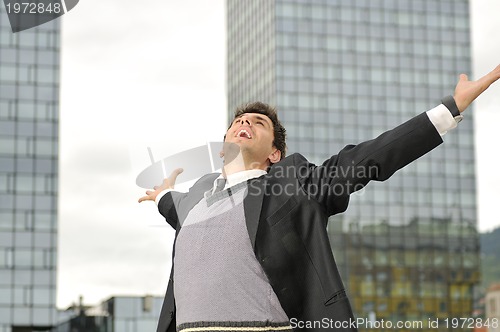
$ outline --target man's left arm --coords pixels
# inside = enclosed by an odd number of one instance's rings
[[[303,189],[315,189],[313,196],[322,204],[326,204],[329,214],[342,212],[347,207],[348,197],[351,193],[362,188],[371,180],[384,181],[397,171],[442,143],[441,137],[446,131],[455,127],[463,111],[483,92],[494,82],[500,78],[500,64],[492,71],[476,81],[469,81],[466,75],[462,74],[456,86],[454,96],[444,98],[442,104],[431,110],[414,118],[395,128],[384,133],[375,139],[358,144],[347,146],[320,166],[307,165],[310,171],[306,177],[302,177]],[[328,191],[316,189],[329,187]],[[336,201],[345,203],[330,205]],[[342,195],[346,200],[340,199]]]
[[[372,180],[382,181],[387,179],[396,171],[431,150],[441,142],[430,128],[425,118],[422,114],[370,141],[362,143],[346,151],[342,150],[336,158],[340,159],[338,165],[361,165],[366,166],[375,165],[379,168],[377,172],[367,173],[368,179],[360,179],[362,183]],[[462,114],[471,103],[493,83],[500,78],[500,64],[495,69],[476,81],[469,81],[467,75],[461,74],[453,95],[442,98],[442,104],[426,112],[427,116],[439,135],[443,135],[449,130],[455,128],[462,119]]]

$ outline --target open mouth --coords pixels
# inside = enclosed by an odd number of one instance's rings
[[[252,137],[250,133],[244,129],[240,130],[236,135],[236,137],[251,139]]]

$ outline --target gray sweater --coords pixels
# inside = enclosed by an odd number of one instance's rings
[[[182,226],[175,243],[174,274],[174,293],[177,311],[176,315],[177,329],[188,331],[192,328],[199,332],[202,327],[214,331],[230,328],[232,330],[245,331],[245,327],[258,331],[291,330],[288,318],[283,309],[252,249],[245,222],[243,199],[247,191],[245,182],[214,194],[207,192],[205,196],[189,213]]]

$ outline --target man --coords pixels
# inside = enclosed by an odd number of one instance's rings
[[[328,216],[346,211],[351,193],[362,188],[371,180],[384,181],[396,171],[442,143],[441,135],[455,127],[462,117],[461,113],[484,91],[500,77],[500,64],[493,71],[476,81],[469,81],[466,75],[461,75],[453,96],[445,97],[442,104],[371,140],[355,146],[348,146],[319,166],[311,164],[300,153],[286,157],[285,131],[272,108],[262,103],[253,103],[238,109],[225,137],[223,173],[203,176],[186,194],[172,191],[177,176],[182,170],[178,169],[159,187],[139,199],[156,201],[160,212],[176,231],[172,271],[157,331],[229,331],[324,330],[357,331],[356,323],[333,257],[326,230]]]

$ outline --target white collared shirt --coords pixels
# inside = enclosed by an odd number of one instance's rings
[[[231,174],[227,176],[226,181],[224,188],[225,189],[232,187],[238,184],[254,178],[259,177],[268,173],[264,170],[258,169],[254,169],[252,170],[246,170]],[[167,193],[173,189],[166,189],[159,193],[156,198],[155,201],[157,205],[163,196]],[[218,180],[224,177],[221,173],[220,176],[214,180],[214,183],[212,189],[212,194],[215,190],[217,185],[217,180]]]
[[[226,189],[234,186],[238,184],[254,178],[255,178],[259,177],[268,173],[264,170],[258,169],[254,169],[252,170],[248,170],[242,171],[228,175],[226,179],[226,183],[224,187],[224,189]],[[214,185],[212,190],[212,194],[216,187],[217,181],[217,180],[223,178],[223,174],[221,174],[218,178],[214,180]]]

